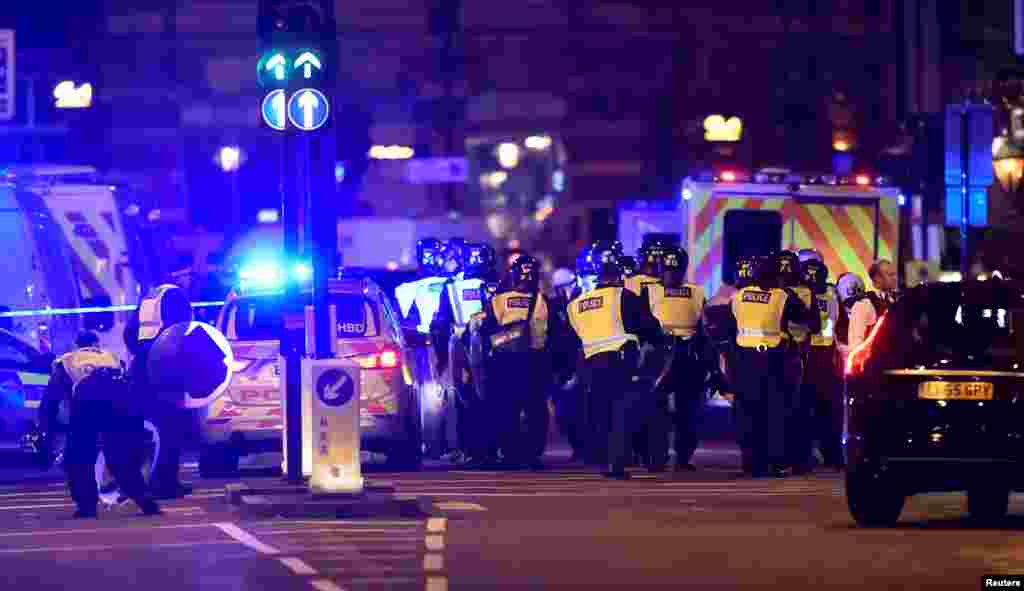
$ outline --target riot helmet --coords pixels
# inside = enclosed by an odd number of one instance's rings
[[[775,258],[777,265],[777,279],[782,287],[795,287],[800,285],[800,276],[801,270],[799,257],[791,251],[785,250],[777,254]]]
[[[841,301],[845,306],[850,302],[859,298],[866,294],[866,287],[863,279],[857,274],[848,272],[839,277],[836,288]]]
[[[801,264],[801,283],[812,290],[815,293],[820,294],[825,293],[827,286],[827,281],[828,271],[826,266],[820,261],[816,259],[810,259]]]
[[[426,276],[440,275],[443,269],[442,252],[444,250],[441,242],[435,238],[426,238],[417,241],[417,262],[420,273]]]
[[[468,246],[465,240],[460,238],[456,238],[448,241],[444,246],[442,259],[444,267],[444,273],[449,276],[454,276],[463,271],[468,253]]]
[[[631,256],[619,256],[620,264],[622,268],[624,277],[631,277],[637,273],[637,262],[635,258]]]
[[[613,243],[602,247],[596,247],[592,250],[591,255],[592,267],[598,277],[600,282],[621,285],[624,272],[623,266],[621,262],[621,251],[616,249]]]
[[[510,270],[511,282],[514,288],[518,290],[524,288],[528,291],[532,291],[536,290],[539,284],[540,274],[540,263],[535,259],[529,255],[523,254],[516,259]]]
[[[801,263],[805,263],[810,260],[816,260],[819,262],[824,263],[823,257],[816,249],[806,248],[802,249],[798,252],[798,256]]]
[[[763,289],[777,288],[779,285],[779,265],[777,256],[760,256],[754,258],[754,284]]]
[[[660,276],[662,272],[662,258],[672,247],[664,243],[662,240],[655,239],[650,241],[645,241],[644,245],[637,251],[637,256],[640,273],[652,276]]]
[[[675,247],[665,249],[661,258],[662,280],[665,285],[674,287],[682,285],[685,281],[685,277],[688,269],[689,258],[685,249]]]
[[[473,243],[468,245],[465,250],[465,256],[463,265],[465,269],[466,278],[485,278],[493,274],[496,262],[494,249],[490,245],[483,243]]]
[[[735,287],[739,289],[753,285],[755,277],[756,266],[754,257],[744,256],[736,260],[734,272],[734,278]]]

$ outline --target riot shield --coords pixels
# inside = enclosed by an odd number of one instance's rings
[[[199,322],[182,322],[169,327],[157,337],[149,353],[146,369],[148,382],[154,389],[154,394],[168,402],[184,408],[202,408],[211,404],[225,392],[237,368],[230,344],[221,332],[211,325]]]

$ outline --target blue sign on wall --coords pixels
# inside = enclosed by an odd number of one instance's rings
[[[988,223],[988,187],[969,187],[969,225],[973,227],[986,227]],[[962,215],[962,195],[960,186],[947,186],[945,204],[945,225],[959,227]]]
[[[988,105],[973,105],[967,106],[968,118],[968,163],[969,185],[975,187],[989,186],[994,181],[991,154],[991,150],[994,133],[993,108]],[[945,119],[945,185],[950,186],[960,186],[963,169],[962,160],[962,115],[964,107],[960,105],[947,105]]]

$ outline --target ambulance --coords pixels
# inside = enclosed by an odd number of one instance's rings
[[[683,182],[679,198],[668,206],[662,202],[626,202],[619,206],[619,240],[635,249],[647,234],[676,235],[689,254],[688,280],[704,286],[706,295],[713,296],[725,280],[731,280],[735,261],[741,257],[780,251],[813,248],[822,254],[833,281],[845,272],[858,273],[868,282],[867,271],[874,260],[887,259],[896,264],[899,252],[900,208],[905,197],[887,178],[861,174],[849,176],[796,174],[784,169],[763,169],[752,174],[729,170],[688,178]]]

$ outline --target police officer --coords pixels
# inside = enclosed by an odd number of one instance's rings
[[[792,343],[783,337],[791,322],[805,322],[813,326],[812,315],[791,290],[784,290],[778,286],[778,264],[775,257],[762,257],[756,264],[755,284],[741,289],[733,297],[732,308],[737,330],[733,377],[742,406],[740,429],[743,433],[744,443],[751,448],[751,472],[754,477],[783,476],[787,460],[785,441],[785,410],[787,382],[786,370],[791,356]]]
[[[540,264],[530,255],[520,255],[513,264],[510,273],[510,286],[495,293],[486,309],[488,327],[485,333],[491,335],[491,363],[488,369],[491,380],[488,387],[500,409],[498,413],[499,439],[505,466],[511,469],[526,467],[536,470],[544,469],[541,458],[545,450],[549,416],[547,399],[550,368],[545,349],[552,329],[548,302],[539,289]],[[525,414],[526,434],[522,436],[520,417]]]
[[[842,453],[841,442],[843,418],[841,376],[836,361],[834,329],[839,313],[839,302],[835,288],[827,283],[828,270],[823,263],[815,259],[808,259],[802,266],[802,279],[804,284],[813,291],[822,329],[811,335],[805,371],[803,399],[812,405],[813,427],[812,431],[819,442],[823,463],[831,468],[839,468],[842,464]]]
[[[714,376],[720,391],[730,400],[734,424],[739,425],[744,424],[742,402],[741,398],[735,395],[735,385],[730,376],[735,369],[733,354],[737,329],[731,307],[733,297],[738,290],[753,285],[755,265],[755,258],[744,255],[736,260],[731,276],[723,277],[723,284],[715,295],[705,306],[702,324],[709,343],[709,357],[712,361],[712,370],[717,369]],[[750,448],[743,436],[744,430],[736,428],[737,443],[742,451],[742,471],[749,474],[751,469],[751,455]]]
[[[613,245],[601,244],[592,248],[591,259],[599,275],[596,289],[578,296],[569,303],[569,318],[583,353],[585,366],[590,375],[588,396],[591,415],[588,420],[592,430],[587,439],[594,449],[589,455],[606,466],[605,477],[624,480],[629,478],[626,467],[630,457],[630,435],[633,430],[629,422],[636,394],[640,339],[658,345],[662,339],[660,326],[643,300],[623,286],[619,255]]]
[[[841,366],[850,352],[866,339],[877,320],[887,310],[887,303],[874,291],[867,291],[863,279],[855,273],[845,273],[837,280],[837,292],[840,299],[840,309],[835,331]]]
[[[621,256],[620,260],[623,272],[623,279],[628,280],[637,274],[637,262],[634,256]]]
[[[193,318],[191,305],[183,289],[173,284],[163,284],[154,289],[151,294],[141,301],[134,316],[126,328],[126,344],[134,355],[129,371],[133,387],[139,400],[146,401],[147,406],[145,414],[156,426],[160,439],[159,454],[150,483],[150,487],[156,499],[178,498],[191,493],[192,488],[180,483],[180,466],[185,437],[190,427],[189,412],[168,400],[180,399],[182,393],[173,393],[169,396],[163,396],[154,390],[158,387],[150,382],[147,370],[150,349],[157,338],[166,328],[182,322],[190,322]]]
[[[446,272],[448,279],[444,286],[440,304],[431,324],[432,339],[442,371],[447,364],[447,382],[454,391],[457,414],[456,424],[461,451],[470,462],[479,463],[484,462],[487,450],[477,433],[485,422],[480,414],[481,403],[473,380],[468,357],[469,349],[469,337],[467,330],[472,317],[483,310],[483,289],[485,270],[487,263],[486,245],[465,245],[454,243],[446,250]]]
[[[396,289],[396,298],[399,303],[404,320],[403,324],[424,335],[429,334],[430,323],[439,304],[441,292],[446,279],[443,275],[444,262],[443,257],[444,245],[436,238],[425,238],[417,242],[417,260],[419,279],[399,285]]]
[[[576,275],[567,268],[558,268],[552,275],[553,292],[550,297],[552,320],[552,333],[549,338],[553,374],[552,393],[557,421],[561,432],[567,438],[572,450],[572,462],[582,459],[584,451],[584,443],[581,418],[583,392],[577,369],[577,359],[579,352],[576,346],[576,338],[568,319],[568,304],[578,291]]]
[[[810,338],[812,331],[805,323],[793,321],[789,324],[784,336],[793,342],[787,349],[786,382],[787,408],[789,412],[785,434],[790,464],[795,474],[804,474],[812,468],[812,440],[813,434],[812,423],[813,399],[804,398],[805,391],[802,386]],[[778,271],[780,286],[796,295],[805,308],[814,312],[814,317],[820,322],[817,311],[817,305],[812,290],[802,281],[800,260],[797,254],[790,251],[782,251],[777,255]]]
[[[54,361],[44,403],[41,407],[50,413],[55,401],[70,400],[70,424],[64,465],[71,494],[77,508],[74,518],[97,518],[98,494],[95,469],[98,452],[98,438],[102,436],[105,459],[124,495],[133,500],[146,515],[160,514],[161,510],[149,495],[142,476],[143,428],[142,407],[127,381],[123,365],[114,354],[99,348],[99,336],[92,332],[85,332],[77,337],[75,350]]]
[[[625,287],[636,295],[641,295],[645,286],[660,285],[662,278],[662,256],[665,251],[665,247],[657,243],[642,246],[637,253],[639,268],[625,280]]]
[[[698,446],[698,427],[705,402],[704,387],[707,370],[703,349],[701,319],[705,304],[704,287],[689,283],[685,279],[689,261],[687,252],[680,248],[665,249],[661,258],[662,281],[645,286],[652,311],[670,340],[674,353],[670,371],[659,390],[663,394],[658,397],[659,415],[663,406],[666,411],[669,392],[675,397],[674,411],[676,470],[695,470],[691,460]],[[657,468],[662,457],[661,449],[664,438],[659,434],[650,439],[652,465]]]

